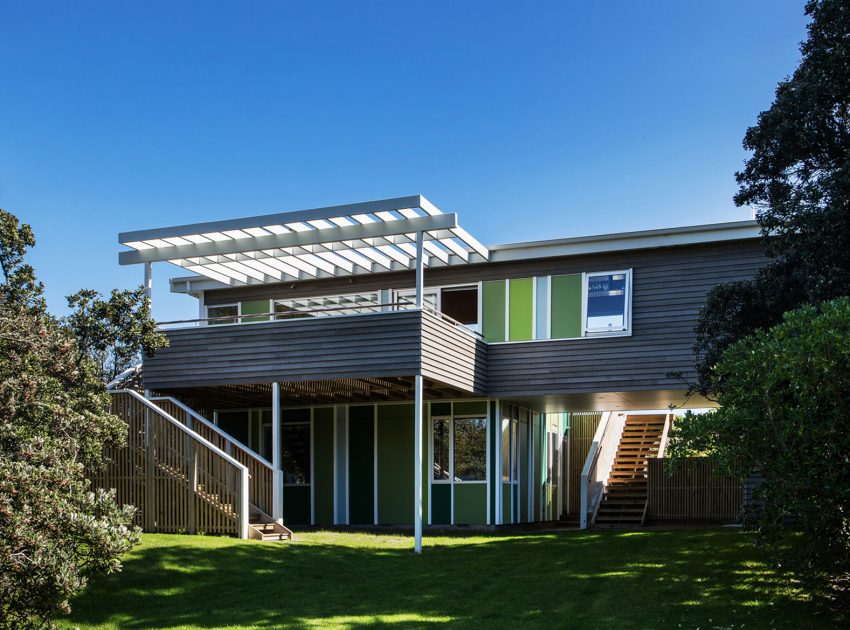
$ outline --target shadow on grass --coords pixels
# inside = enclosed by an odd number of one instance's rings
[[[276,544],[171,536],[152,536],[125,559],[123,573],[100,580],[74,603],[73,624],[102,625],[130,628],[194,626],[205,628],[228,626],[353,627],[382,623],[411,627],[444,624],[495,627],[537,626],[634,628],[677,627],[833,627],[837,620],[803,597],[788,578],[772,571],[742,533],[719,530],[687,531],[658,532],[573,532],[436,538],[420,557],[404,548],[381,546],[381,534],[368,546],[327,544],[335,535],[304,535],[305,542]]]

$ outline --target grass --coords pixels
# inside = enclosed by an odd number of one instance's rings
[[[848,622],[810,600],[789,577],[772,570],[744,534],[731,529],[625,532],[611,531],[427,536],[423,555],[414,556],[409,535],[317,532],[299,534],[293,543],[266,543],[200,536],[145,535],[141,545],[126,556],[123,572],[97,580],[75,603],[72,618],[61,623],[82,628],[209,628],[242,627],[348,628],[383,624],[404,627],[453,626],[487,628],[546,627],[595,628],[832,628]]]

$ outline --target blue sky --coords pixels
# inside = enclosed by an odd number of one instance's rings
[[[142,268],[117,266],[117,232],[420,193],[445,210],[459,211],[462,225],[487,244],[750,218],[748,210],[733,207],[734,173],[746,156],[740,145],[745,130],[770,103],[776,82],[793,71],[806,30],[801,0],[546,2],[121,2],[0,1],[0,205],[34,226],[39,243],[31,258],[47,287],[50,308],[62,313],[65,295],[85,286],[102,290],[141,284]],[[192,316],[193,300],[168,294],[166,277],[180,272],[163,263],[154,268],[154,315],[163,320]]]

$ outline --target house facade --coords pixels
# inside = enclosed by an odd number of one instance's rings
[[[176,400],[272,468],[272,504],[262,511],[290,525],[413,525],[418,535],[423,525],[488,526],[593,517],[630,443],[660,446],[673,414],[712,403],[686,395],[685,381],[694,377],[692,349],[696,320],[708,289],[719,283],[750,278],[765,261],[753,221],[485,246],[459,226],[456,214],[442,212],[420,195],[337,207],[122,233],[121,264],[143,264],[150,287],[153,263],[168,262],[193,273],[171,279],[171,290],[197,299],[197,314],[162,326],[171,344],[143,362],[143,387],[150,398]]]

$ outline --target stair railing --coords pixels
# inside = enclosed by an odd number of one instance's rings
[[[105,465],[91,472],[92,486],[107,489],[115,488],[119,505],[132,504],[138,508],[137,521],[147,532],[199,532],[234,535],[240,538],[248,538],[249,530],[248,470],[246,466],[186,426],[164,410],[132,390],[111,390],[111,412],[125,420],[129,428],[126,446],[110,451]]]
[[[273,483],[273,464],[234,438],[207,419],[180,401],[170,396],[153,396],[148,398],[176,418],[182,418],[187,427],[238,461],[248,469],[249,479],[249,503],[267,515],[272,515]]]
[[[665,421],[662,434],[660,440],[658,452],[656,456],[658,458],[664,458],[669,439],[669,432],[672,426],[673,414],[667,414],[665,417]]]
[[[601,502],[610,472],[616,455],[619,442],[625,423],[625,414],[606,412],[602,417],[598,426],[582,470],[580,486],[580,529],[586,529],[595,519],[598,508]]]

